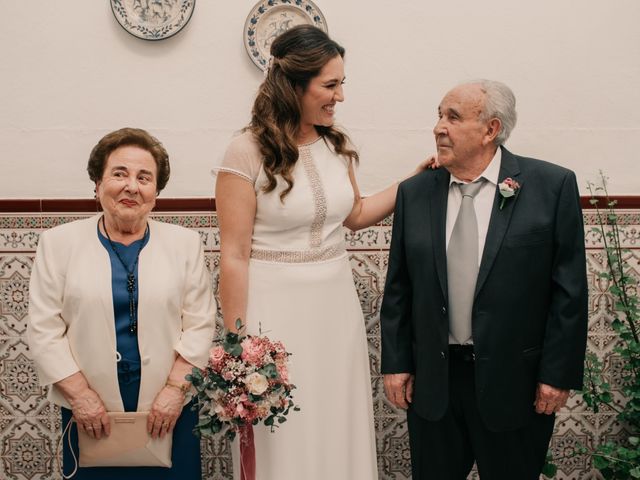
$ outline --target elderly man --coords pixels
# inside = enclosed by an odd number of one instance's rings
[[[483,80],[458,86],[446,94],[438,109],[438,121],[434,130],[441,169],[426,171],[401,183],[398,191],[388,273],[381,316],[382,334],[382,365],[386,395],[395,406],[407,409],[414,480],[465,479],[476,461],[481,479],[537,480],[543,466],[556,414],[566,403],[570,389],[581,389],[587,328],[587,291],[583,225],[575,173],[547,162],[514,155],[503,146],[516,122],[515,97],[506,84]]]

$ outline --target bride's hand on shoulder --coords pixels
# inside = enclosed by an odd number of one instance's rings
[[[438,162],[437,155],[432,154],[424,160],[419,163],[415,170],[405,177],[396,182],[399,183],[412,177],[426,170],[432,169],[433,170],[440,168],[440,163]]]
[[[415,171],[414,174],[417,174],[425,170],[432,169],[434,170],[440,168],[440,165],[436,156],[438,155],[432,154],[424,160],[420,162]]]

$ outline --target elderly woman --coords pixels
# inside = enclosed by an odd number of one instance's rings
[[[215,302],[199,236],[184,228],[151,220],[149,216],[157,195],[167,184],[170,171],[168,154],[159,141],[142,129],[124,128],[103,137],[91,152],[87,168],[103,212],[90,218],[69,223],[44,232],[40,238],[31,279],[28,334],[30,347],[42,384],[51,386],[48,399],[62,407],[63,427],[74,417],[79,432],[97,440],[109,436],[113,427],[106,412],[148,412],[146,427],[150,436],[158,440],[173,435],[172,468],[152,467],[98,467],[78,469],[77,479],[201,479],[199,441],[191,432],[198,418],[187,404],[188,382],[184,379],[194,366],[205,367],[214,330]],[[74,469],[71,452],[65,440],[64,462],[66,474]],[[75,428],[72,437],[73,448],[78,449]]]

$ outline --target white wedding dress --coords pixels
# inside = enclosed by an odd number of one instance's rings
[[[323,139],[299,147],[299,159],[293,170],[294,187],[281,203],[279,194],[287,185],[280,177],[276,190],[266,194],[261,189],[266,179],[258,146],[252,134],[247,131],[233,139],[218,170],[236,173],[254,184],[257,204],[249,269],[247,323],[249,333],[256,334],[259,328],[273,340],[281,340],[290,353],[290,377],[296,388],[293,398],[302,411],[290,413],[287,421],[272,433],[265,426],[254,427],[256,455],[256,480],[377,480],[376,452],[369,364],[365,327],[344,242],[342,223],[352,209],[354,192],[349,180],[347,160],[335,154]],[[239,478],[238,458],[234,457],[235,478]]]

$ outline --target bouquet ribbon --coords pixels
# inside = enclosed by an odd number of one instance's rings
[[[240,450],[241,472],[241,480],[255,480],[256,470],[255,447],[253,430],[252,425],[246,425],[240,428]]]

